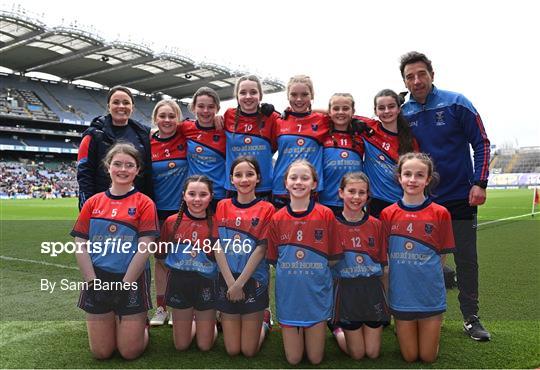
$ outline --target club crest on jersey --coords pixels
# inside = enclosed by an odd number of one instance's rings
[[[446,124],[444,120],[444,111],[437,111],[439,112],[435,112],[436,127],[437,126],[441,126]]]
[[[364,261],[364,259],[362,255],[357,255],[355,259],[357,260],[355,261],[359,264],[362,264]]]
[[[114,224],[110,224],[108,228],[108,231],[111,233],[115,233],[117,230],[117,226]]]
[[[323,230],[321,229],[316,229],[314,232],[314,236],[316,241],[321,241],[323,237]]]
[[[248,145],[252,143],[252,138],[248,137],[245,137],[244,139],[244,143]]]
[[[134,207],[132,208],[128,208],[128,215],[131,216],[135,216],[136,212],[136,208]]]
[[[425,230],[426,234],[430,235],[431,233],[432,235],[433,228],[433,224],[426,223],[425,226]]]
[[[318,124],[312,124],[311,126],[313,131],[317,131],[318,129]]]
[[[297,141],[297,145],[299,146],[303,146],[305,144],[305,140],[303,138],[299,138]]]
[[[179,151],[183,151],[184,149],[184,145],[182,144],[178,145],[177,147]]]
[[[350,157],[349,156],[349,153],[346,151],[344,151],[340,153],[340,157],[345,159],[346,158]]]
[[[299,249],[299,250],[296,251],[295,255],[298,260],[302,260],[305,256],[305,252]]]
[[[169,162],[168,164],[168,168],[171,169],[175,168],[176,166],[177,165],[173,162]]]
[[[203,152],[203,148],[201,146],[197,146],[195,149],[196,154],[197,153],[201,153]]]
[[[407,241],[404,245],[405,249],[409,251],[413,249],[414,245],[411,241]]]
[[[220,136],[218,135],[213,135],[213,140],[214,142],[218,142],[220,140]]]
[[[374,247],[375,245],[375,238],[370,236],[369,238],[368,236],[368,246],[370,247]]]
[[[259,220],[260,220],[257,216],[256,218],[252,218],[251,224],[255,227],[256,226],[259,224]]]

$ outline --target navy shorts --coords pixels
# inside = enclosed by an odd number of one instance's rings
[[[335,311],[336,316],[335,321],[341,328],[348,330],[355,330],[359,328],[364,324],[372,328],[377,328],[390,320],[390,318],[382,283],[378,277],[343,278],[339,280],[337,292],[336,296]]]
[[[184,271],[171,269],[168,275],[168,279],[166,291],[166,302],[168,306],[177,309],[182,309],[193,308],[198,311],[203,311],[211,309],[215,309],[215,280],[209,279],[201,275],[197,272],[191,271]]]
[[[247,281],[244,287],[245,300],[242,302],[232,302],[228,300],[226,295],[228,290],[227,285],[222,275],[220,273],[219,276],[217,286],[217,299],[216,306],[217,310],[227,314],[248,314],[262,311],[268,307],[269,303],[268,287],[264,285],[252,278]],[[240,274],[233,274],[234,278],[237,279]]]
[[[392,314],[396,320],[409,321],[424,319],[442,314],[447,310],[432,311],[422,312],[410,312],[393,310],[391,309]]]
[[[151,275],[149,269],[145,269],[136,281],[136,289],[132,289],[135,285],[128,286],[125,284],[120,284],[125,274],[123,273],[113,273],[106,271],[94,266],[96,277],[101,282],[98,284],[94,284],[93,295],[86,290],[81,291],[78,304],[78,307],[91,314],[104,314],[112,311],[119,316],[132,315],[147,311],[152,308],[150,293]],[[121,293],[126,294],[125,299],[115,303],[115,298],[120,295],[117,289],[110,289],[121,287],[128,287]]]

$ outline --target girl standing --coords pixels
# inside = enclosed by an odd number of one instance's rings
[[[237,192],[235,197],[223,200],[218,203],[216,214],[216,228],[214,236],[219,237],[220,249],[214,254],[220,271],[217,292],[217,308],[221,313],[222,317],[221,321],[226,349],[229,355],[236,355],[240,353],[251,358],[258,352],[269,329],[267,325],[263,325],[264,312],[269,303],[268,291],[269,279],[269,268],[265,258],[267,246],[267,237],[269,222],[274,213],[274,208],[271,203],[256,198],[255,191],[257,185],[261,180],[261,173],[257,160],[252,157],[239,156],[231,165],[230,180]]]
[[[329,104],[329,113],[332,128],[324,140],[323,144],[324,148],[323,157],[323,176],[325,180],[325,186],[323,191],[319,195],[319,201],[326,206],[332,209],[335,214],[339,214],[343,206],[343,202],[338,195],[339,183],[345,174],[362,170],[362,158],[364,153],[363,142],[358,131],[359,127],[357,118],[354,118],[355,124],[353,126],[354,100],[351,94],[345,93],[336,93],[331,98]]]
[[[224,115],[224,126],[227,140],[226,171],[230,173],[232,162],[240,156],[252,156],[256,158],[261,169],[261,178],[256,188],[257,196],[270,199],[272,188],[273,169],[272,160],[275,145],[273,136],[275,125],[280,116],[272,110],[264,110],[269,107],[264,104],[260,105],[263,94],[262,85],[258,77],[251,75],[245,75],[238,79],[235,86],[235,94],[239,107],[228,109]],[[230,192],[235,191],[234,185],[226,180],[225,187]]]
[[[134,188],[134,180],[142,169],[142,160],[139,152],[132,144],[118,143],[111,147],[103,162],[111,179],[111,187],[106,191],[95,195],[86,201],[71,233],[75,238],[76,243],[88,243],[88,248],[84,247],[76,255],[77,262],[87,288],[81,292],[78,306],[86,312],[87,327],[91,351],[97,359],[108,359],[117,349],[125,359],[134,359],[141,355],[148,343],[147,312],[151,307],[150,292],[150,275],[148,246],[159,234],[158,220],[154,203],[151,199]],[[121,248],[110,247],[110,245],[121,245]]]
[[[386,284],[387,266],[386,242],[384,242],[381,222],[367,213],[366,208],[369,198],[369,181],[366,175],[360,172],[346,174],[339,185],[339,197],[343,199],[344,205],[342,212],[337,218],[337,224],[336,231],[342,247],[344,257],[335,267],[338,277],[338,291],[336,295],[335,321],[344,330],[346,345],[346,352],[354,359],[360,359],[364,357],[375,358],[379,357],[384,322],[389,321],[383,284]]]
[[[396,331],[402,355],[407,362],[417,361],[432,362],[436,360],[438,353],[442,315],[446,308],[446,294],[443,274],[444,254],[454,252],[454,241],[450,214],[445,208],[432,202],[427,196],[429,187],[434,177],[432,160],[425,153],[408,153],[401,156],[398,163],[398,180],[403,190],[403,198],[396,203],[384,209],[381,214],[381,220],[385,226],[385,231],[388,237],[389,275],[389,306],[395,319]]]
[[[178,212],[179,199],[178,195],[182,193],[183,184],[187,176],[187,170],[186,147],[185,138],[177,128],[182,120],[181,109],[175,101],[167,99],[157,103],[152,114],[153,124],[157,126],[158,130],[152,134],[150,139],[152,156],[152,176],[154,188],[154,197],[161,226],[166,218]],[[154,255],[155,259],[155,284],[157,300],[157,309],[150,322],[151,326],[163,325],[169,316],[165,305],[165,293],[167,274],[167,270],[159,253]]]
[[[304,75],[299,75],[291,78],[287,86],[287,93],[290,105],[285,112],[283,120],[278,120],[275,132],[279,154],[274,168],[273,191],[273,202],[278,207],[282,207],[288,203],[288,195],[283,181],[284,175],[290,164],[299,159],[305,159],[314,166],[318,174],[323,174],[323,140],[329,130],[329,121],[327,116],[321,113],[311,112],[311,103],[314,97],[313,83],[309,77]],[[319,178],[317,191],[321,191],[324,187],[323,178]]]
[[[202,351],[207,351],[211,349],[217,336],[215,321],[216,314],[215,307],[215,279],[217,275],[216,263],[208,258],[212,251],[211,244],[212,216],[209,207],[213,195],[212,183],[206,176],[194,175],[186,179],[182,195],[182,201],[177,215],[170,216],[163,224],[161,242],[172,242],[165,260],[165,264],[170,270],[168,277],[166,296],[167,305],[172,307],[174,344],[177,350],[187,350],[196,334],[197,347]]]
[[[225,131],[216,129],[214,122],[215,117],[220,108],[220,100],[218,94],[212,89],[208,87],[201,87],[195,93],[190,107],[197,119],[196,121],[186,120],[179,126],[187,142],[188,175],[205,175],[213,182],[214,188],[214,196],[210,205],[210,209],[214,210],[219,200],[225,198],[225,190],[224,186],[225,178],[225,166],[226,146]]]
[[[332,277],[330,265],[341,256],[339,246],[334,240],[334,226],[335,220],[331,210],[315,202],[311,197],[317,186],[317,174],[313,165],[306,160],[297,160],[290,165],[285,173],[285,186],[290,196],[290,204],[280,210],[274,215],[270,224],[270,243],[267,259],[276,266],[276,304],[278,320],[282,328],[283,342],[287,361],[291,364],[297,364],[303,359],[304,349],[311,364],[318,364],[322,361],[324,353],[326,322],[332,315]]]
[[[372,216],[379,217],[381,211],[401,198],[403,192],[395,177],[397,162],[400,155],[419,150],[418,145],[412,134],[408,123],[401,113],[400,105],[401,99],[393,90],[385,89],[375,95],[374,102],[374,111],[380,121],[366,120],[369,129],[363,135],[365,149],[364,170],[371,182],[372,197],[370,202],[369,211]]]

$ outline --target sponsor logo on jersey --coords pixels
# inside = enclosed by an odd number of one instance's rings
[[[203,148],[201,146],[197,146],[195,149],[195,150],[197,153],[201,153],[203,152]]]
[[[426,223],[425,226],[425,230],[426,234],[430,235],[431,233],[432,235],[433,227],[434,227],[433,224]]]
[[[386,160],[385,156],[383,154],[379,154],[378,156],[379,160],[384,161]]]
[[[92,212],[93,215],[97,215],[102,214],[103,211],[99,209],[94,209]]]
[[[350,157],[349,156],[349,153],[347,151],[343,151],[340,153],[340,157],[345,159],[346,158]]]
[[[114,224],[110,224],[108,228],[108,231],[111,233],[115,233],[117,230],[117,226]]]
[[[315,240],[317,241],[321,241],[323,237],[323,230],[321,229],[315,229],[314,234]]]
[[[250,144],[252,143],[252,138],[248,137],[245,137],[244,139],[244,143],[249,145]]]
[[[196,258],[197,254],[197,251],[193,250],[192,250],[190,254],[192,258]]]
[[[131,216],[135,216],[136,212],[136,208],[134,207],[132,208],[128,208],[128,215]]]
[[[409,251],[412,250],[414,246],[413,242],[409,241],[406,241],[404,245],[405,249]]]
[[[304,251],[299,249],[295,253],[296,258],[299,260],[303,259],[305,257],[305,253]]]
[[[236,240],[241,239],[241,238],[240,234],[236,233],[238,234],[235,234],[233,238]]]
[[[176,166],[175,162],[169,162],[168,165],[169,169],[172,169],[176,167]]]
[[[299,146],[303,146],[305,144],[305,140],[303,138],[299,138],[297,141],[297,145]]]
[[[256,218],[252,218],[251,224],[255,227],[256,226],[259,224],[259,220],[260,220],[257,216]]]
[[[374,247],[375,245],[375,238],[370,236],[369,238],[368,236],[368,246],[370,247]]]
[[[355,259],[357,260],[355,261],[359,264],[361,264],[365,261],[364,260],[363,256],[359,255],[357,255]]]

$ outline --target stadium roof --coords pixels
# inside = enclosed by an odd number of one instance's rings
[[[192,96],[196,89],[202,86],[209,86],[216,90],[222,99],[232,99],[235,79],[245,73],[233,71],[225,67],[207,63],[198,63],[188,57],[167,53],[156,54],[146,46],[125,42],[108,42],[98,35],[73,27],[56,27],[50,28],[38,20],[29,18],[22,14],[0,10],[0,65],[19,73],[40,72],[54,75],[69,82],[77,80],[86,80],[108,87],[121,84],[149,95],[164,94],[180,99]],[[284,85],[278,80],[263,80],[263,92],[268,93],[284,91]]]

